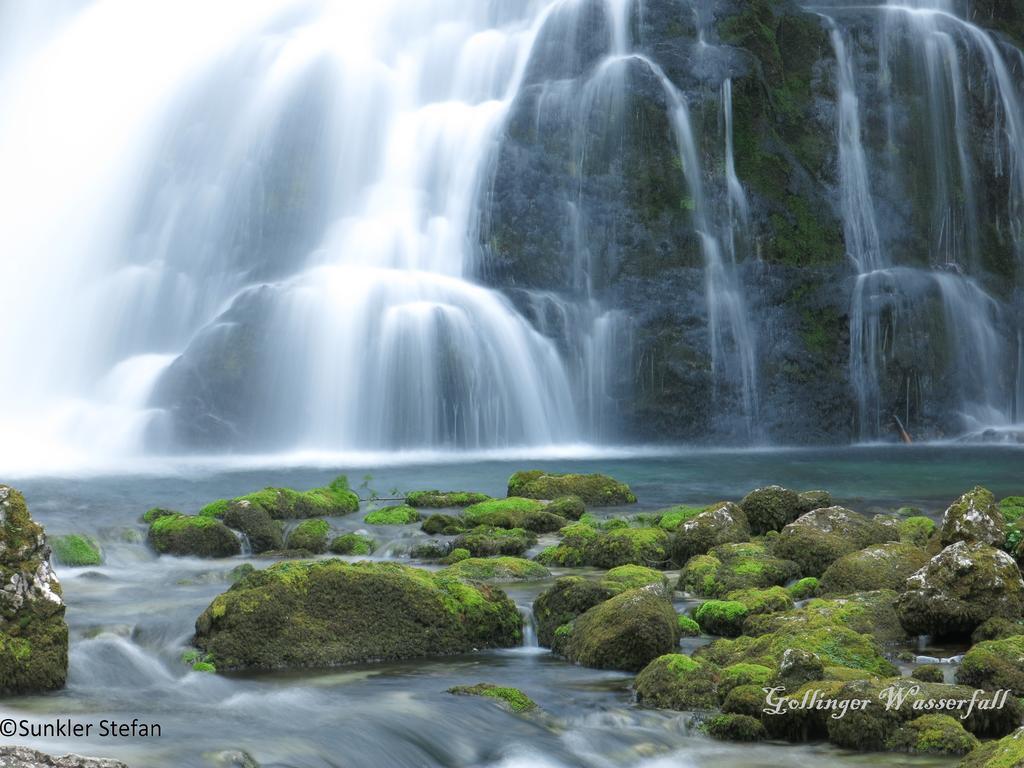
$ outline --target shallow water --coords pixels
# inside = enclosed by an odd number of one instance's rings
[[[143,543],[142,511],[156,504],[193,512],[209,500],[275,485],[311,488],[346,470],[355,486],[371,471],[362,495],[420,488],[472,488],[499,495],[513,470],[533,465],[566,471],[605,471],[631,483],[641,502],[631,510],[736,497],[770,481],[798,488],[824,487],[839,501],[861,511],[879,511],[910,503],[937,515],[955,495],[978,483],[1001,495],[1024,491],[1024,453],[1021,449],[923,446],[824,450],[690,452],[637,458],[618,456],[557,461],[451,461],[366,468],[287,467],[251,469],[168,464],[165,473],[51,477],[2,477],[25,491],[33,514],[53,534],[85,531],[101,540],[107,562],[100,568],[57,570],[64,586],[71,636],[71,666],[67,689],[50,695],[9,700],[0,704],[0,715],[48,721],[57,716],[97,723],[103,718],[161,724],[159,739],[66,738],[10,739],[52,752],[65,751],[119,757],[134,766],[208,766],[218,750],[247,749],[263,766],[606,766],[759,768],[765,766],[950,765],[954,762],[844,753],[826,746],[741,746],[714,742],[691,730],[689,715],[640,709],[631,702],[630,675],[571,667],[541,648],[527,647],[454,657],[283,674],[217,676],[192,672],[179,662],[198,616],[214,596],[228,587],[227,572],[245,560],[263,568],[268,559],[241,557],[216,561],[154,556]],[[447,695],[447,687],[483,681],[520,686],[541,706],[542,714],[516,716],[483,699]],[[366,529],[387,545],[380,552],[396,557],[421,534],[416,525],[390,529],[364,525],[361,514],[331,520],[337,530]],[[514,585],[507,590],[525,613],[545,583]]]

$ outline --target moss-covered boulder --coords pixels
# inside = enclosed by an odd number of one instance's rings
[[[691,557],[706,553],[712,548],[722,544],[744,542],[750,540],[751,532],[744,512],[738,505],[726,502],[714,508],[701,512],[678,526],[672,536],[670,552],[674,561],[683,566]]]
[[[624,565],[609,570],[601,580],[601,585],[616,594],[627,590],[650,586],[660,590],[666,590],[667,580],[662,572],[642,566],[632,565]]]
[[[456,695],[481,696],[495,701],[510,711],[517,713],[530,711],[537,708],[537,704],[518,688],[499,686],[489,683],[480,683],[472,686],[455,686],[448,689],[448,693]]]
[[[765,589],[756,588],[737,590],[727,593],[726,599],[730,601],[738,601],[745,605],[750,615],[766,614],[784,611],[794,608],[794,603],[787,589],[778,586]]]
[[[447,565],[452,565],[472,557],[469,551],[465,549],[458,548],[452,550],[443,558],[442,562]]]
[[[576,618],[595,606],[611,598],[616,593],[611,589],[591,580],[575,576],[565,576],[557,579],[554,584],[537,597],[532,608],[537,631],[538,643],[545,647],[551,647],[557,629],[572,622]]]
[[[520,528],[538,533],[547,533],[559,530],[567,524],[567,519],[552,513],[539,500],[514,497],[503,499],[493,499],[467,507],[462,515],[469,526],[478,526],[482,525],[512,529]]]
[[[725,600],[710,600],[702,603],[694,610],[693,617],[704,631],[710,634],[731,637],[736,637],[742,634],[743,623],[749,612],[748,608],[742,602]]]
[[[971,643],[976,644],[989,640],[999,640],[1024,634],[1024,617],[1017,619],[1010,619],[1000,616],[996,616],[985,621],[974,630],[971,635]]]
[[[872,546],[843,556],[831,564],[822,575],[820,585],[820,594],[836,594],[883,589],[902,591],[905,587],[907,579],[927,564],[930,558],[924,550],[911,544],[892,542]]]
[[[762,740],[767,736],[765,728],[759,719],[744,714],[720,714],[707,721],[704,727],[705,732],[711,737],[718,740],[741,742],[756,742]]]
[[[316,554],[321,554],[327,551],[330,531],[330,525],[324,520],[309,519],[301,522],[287,535],[287,548],[291,550],[300,550]]]
[[[1015,696],[1024,697],[1024,634],[999,640],[984,641],[974,646],[966,653],[956,674],[956,681],[961,684],[989,690],[1006,689],[1012,690]]]
[[[568,495],[554,499],[545,507],[545,511],[569,520],[578,520],[585,514],[586,510],[584,501],[579,496],[573,495]]]
[[[698,623],[688,616],[681,614],[677,618],[677,624],[679,631],[680,637],[698,637],[701,633],[701,629]]]
[[[778,531],[805,512],[797,492],[775,485],[753,490],[745,496],[739,504],[746,516],[751,530],[757,536],[773,530]]]
[[[430,535],[457,535],[464,532],[471,527],[463,518],[451,515],[437,514],[433,514],[423,521],[421,528],[424,532]]]
[[[633,683],[638,703],[650,707],[686,711],[717,708],[719,701],[718,689],[719,671],[716,666],[699,659],[677,653],[668,653],[655,658],[640,671]]]
[[[82,534],[70,534],[62,536],[50,537],[54,561],[61,565],[72,567],[97,566],[102,564],[103,558],[99,545],[92,537]]]
[[[725,695],[721,707],[723,713],[730,714],[740,714],[759,719],[765,706],[765,693],[761,684],[749,684],[735,686]]]
[[[449,491],[427,490],[407,493],[404,504],[416,508],[454,508],[465,507],[485,501],[491,498],[487,494],[463,491]]]
[[[372,538],[358,533],[348,533],[337,536],[331,541],[328,548],[331,553],[342,555],[346,555],[363,556],[372,554],[376,548],[376,544]]]
[[[798,575],[799,567],[796,563],[775,557],[768,552],[763,543],[726,544],[715,547],[706,555],[701,555],[691,558],[681,572],[677,589],[690,592],[699,596],[717,598],[737,589],[760,588],[782,585]]]
[[[517,471],[510,479],[508,485],[508,496],[517,496],[529,498],[554,500],[560,497],[572,495],[580,498],[585,504],[597,506],[613,506],[636,503],[636,497],[627,485],[605,475],[599,474],[565,474],[547,473],[541,470]]]
[[[912,754],[965,755],[980,744],[977,738],[965,730],[959,721],[946,714],[930,714],[913,719],[898,729],[886,742],[886,749],[893,751],[908,752]]]
[[[901,521],[898,525],[898,529],[901,542],[923,548],[927,546],[930,538],[935,534],[937,527],[934,521],[927,517],[918,515],[909,517]]]
[[[979,486],[963,494],[947,508],[944,514],[940,532],[940,540],[943,547],[948,546],[958,541],[983,544],[998,547],[1003,545],[1006,537],[1006,522],[991,492]]]
[[[671,533],[676,531],[680,526],[704,512],[707,508],[688,505],[677,505],[652,513],[652,523],[656,522],[657,526]]]
[[[803,514],[814,510],[833,506],[833,500],[831,495],[828,491],[822,490],[811,490],[798,493],[798,502],[800,509],[800,513]]]
[[[419,522],[421,518],[420,513],[415,509],[407,505],[393,505],[374,510],[367,514],[364,518],[364,522],[371,525],[406,525]]]
[[[332,559],[282,562],[253,573],[213,600],[196,622],[195,646],[211,655],[218,670],[320,667],[374,660],[391,660],[460,653],[479,648],[517,646],[522,640],[522,619],[514,603],[501,591],[488,586],[466,583],[443,572],[433,573],[392,563],[352,563]]]
[[[674,649],[679,641],[677,618],[671,604],[655,589],[649,587],[623,592],[590,609],[578,617],[569,625],[567,631],[555,630],[553,649],[571,661],[588,667],[632,671],[640,670],[653,659]]]
[[[1024,765],[1024,728],[1020,728],[1016,731],[997,741],[989,742],[978,747],[968,754],[960,764],[958,768],[1019,768]]]
[[[213,517],[203,516],[174,515],[157,518],[150,526],[148,534],[148,542],[158,553],[182,556],[191,556],[207,558],[226,557],[240,554],[241,550],[240,542],[233,532],[219,520]]]
[[[941,683],[945,682],[945,675],[941,665],[935,664],[923,664],[914,668],[911,672],[910,677],[923,682],[936,683]]]
[[[468,530],[456,537],[450,549],[465,549],[474,557],[487,557],[500,555],[521,556],[531,547],[536,544],[537,538],[535,533],[521,529],[509,529],[486,526],[479,526]]]
[[[803,576],[819,576],[836,560],[844,555],[871,545],[897,540],[899,534],[892,529],[855,512],[841,507],[826,507],[808,512],[783,528],[780,535],[772,542],[771,550],[777,557],[798,562]]]
[[[552,574],[542,564],[516,557],[471,558],[461,560],[447,568],[446,572],[462,580],[496,582],[500,583],[522,581],[534,581],[549,578]]]
[[[814,596],[818,593],[820,586],[819,578],[813,577],[804,577],[787,587],[787,591],[793,600],[803,600]]]
[[[940,552],[922,569],[907,579],[905,591],[897,601],[897,610],[903,626],[911,635],[928,634],[943,636],[968,636],[978,626],[991,617],[1000,616],[1015,620],[1024,614],[1024,581],[1014,560],[1006,553],[983,544],[958,541]]]
[[[791,631],[800,627],[817,628],[833,625],[840,625],[862,634],[870,634],[880,643],[904,642],[908,639],[894,607],[898,596],[893,590],[878,590],[852,593],[839,597],[813,599],[800,608],[784,612],[759,615],[754,612],[744,625],[744,633],[755,636],[771,633],[783,628]]]
[[[584,519],[561,529],[562,543],[545,549],[536,559],[547,565],[567,567],[591,566],[605,568],[613,568],[623,565],[638,565],[656,568],[666,568],[669,564],[667,549],[669,541],[667,533],[659,528],[631,528],[626,525],[599,530]]]
[[[232,499],[220,499],[204,506],[200,511],[199,515],[220,518],[225,514],[231,501],[246,501],[261,506],[273,519],[287,519],[341,516],[357,511],[359,504],[358,496],[350,489],[346,476],[338,476],[327,486],[306,491],[297,491],[293,489],[270,487]]]
[[[263,507],[245,500],[230,502],[222,518],[225,525],[242,533],[247,537],[252,552],[257,554],[273,550],[281,549],[284,545],[284,540],[281,523],[273,519]]]
[[[0,695],[9,696],[53,690],[64,686],[68,665],[68,630],[64,618],[65,610],[60,583],[50,565],[51,552],[43,528],[31,518],[22,493],[5,485],[0,485]]]

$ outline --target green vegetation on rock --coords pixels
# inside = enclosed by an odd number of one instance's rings
[[[718,689],[719,671],[713,664],[680,653],[668,653],[656,658],[640,671],[634,682],[638,703],[651,707],[685,711],[717,708],[719,701]]]
[[[648,586],[665,587],[666,581],[664,574],[656,570],[642,566],[632,565],[624,565],[613,568],[606,573],[601,581],[602,586],[616,593],[631,589]]]
[[[310,519],[302,521],[289,533],[287,540],[287,548],[294,550],[303,550],[315,554],[321,554],[327,551],[330,528],[329,524],[323,520]]]
[[[1013,733],[999,740],[981,745],[968,754],[960,764],[958,768],[1020,768],[1024,763],[1024,726]]]
[[[497,700],[511,711],[518,713],[534,710],[538,705],[519,689],[510,687],[503,687],[488,683],[482,683],[471,686],[456,686],[448,689],[448,694],[481,696]]]
[[[925,547],[937,528],[935,523],[930,518],[923,516],[911,516],[900,522],[898,526],[900,541],[918,547]]]
[[[957,683],[990,690],[1005,689],[1012,690],[1015,696],[1024,697],[1024,632],[1020,635],[997,640],[983,641],[974,646],[966,653],[956,674]]]
[[[766,738],[766,731],[760,720],[750,716],[741,714],[723,714],[714,717],[707,722],[703,729],[714,739],[741,742],[755,742]]]
[[[330,543],[328,548],[331,553],[342,555],[368,555],[373,553],[376,548],[376,543],[370,537],[356,533],[347,533],[335,537]]]
[[[482,493],[459,491],[447,491],[429,490],[427,491],[417,491],[408,493],[405,498],[405,505],[416,508],[451,508],[464,507],[486,501],[492,497]]]
[[[499,555],[520,556],[536,543],[536,534],[522,529],[509,529],[484,526],[479,526],[462,533],[454,540],[453,549],[467,549],[473,557],[486,557]]]
[[[54,558],[57,563],[72,567],[94,566],[102,564],[103,560],[99,546],[95,540],[88,536],[80,534],[71,534],[67,535],[52,537],[50,541],[53,551]]]
[[[926,551],[911,544],[895,542],[872,546],[840,557],[827,568],[821,578],[820,589],[821,594],[837,594],[882,589],[902,591],[908,578],[922,568],[930,559]]]
[[[553,500],[564,496],[573,495],[579,497],[585,504],[598,506],[621,505],[635,503],[637,499],[627,485],[605,475],[597,474],[567,474],[547,473],[542,470],[518,471],[510,479],[508,485],[508,496]]]
[[[460,560],[446,569],[446,573],[463,580],[500,582],[531,581],[549,578],[551,574],[544,566],[532,561],[514,557],[478,558],[470,558]]]
[[[472,505],[464,510],[463,517],[469,526],[478,526],[482,525],[512,529],[520,528],[539,533],[545,533],[557,531],[566,525],[567,520],[548,511],[546,506],[538,500],[514,497],[503,499],[495,499]]]
[[[158,553],[183,556],[210,557],[227,557],[240,554],[241,548],[239,541],[229,528],[216,518],[205,516],[171,515],[159,517],[149,526],[148,541]]]
[[[700,604],[694,611],[694,618],[705,631],[711,634],[733,637],[739,636],[742,632],[743,622],[749,611],[743,603],[735,601],[710,600]]]
[[[576,576],[565,576],[557,579],[554,584],[537,597],[532,607],[539,644],[544,647],[551,647],[557,629],[567,625],[588,610],[613,596],[613,591],[591,580]]]
[[[369,513],[364,518],[364,522],[371,525],[406,525],[420,521],[420,513],[415,509],[409,506],[403,505],[397,505],[380,508]]]
[[[199,516],[223,518],[231,501],[247,501],[252,504],[261,506],[273,519],[286,519],[341,516],[357,511],[359,506],[358,496],[350,489],[346,476],[338,476],[327,486],[306,491],[296,491],[292,489],[270,487],[232,499],[218,499],[200,509]]]
[[[246,535],[253,553],[258,554],[269,551],[280,549],[284,546],[284,540],[281,522],[271,518],[269,514],[262,506],[244,500],[230,502],[221,518],[225,525]]]
[[[799,573],[797,563],[772,556],[763,544],[752,542],[720,545],[714,548],[706,555],[699,555],[690,559],[681,572],[677,589],[691,592],[699,596],[718,598],[738,589],[771,587],[784,584]]]

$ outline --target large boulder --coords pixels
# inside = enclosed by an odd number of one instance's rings
[[[680,574],[677,589],[690,592],[702,597],[721,597],[734,590],[753,588],[764,588],[781,585],[798,575],[799,567],[796,563],[773,556],[767,550],[763,544],[753,542],[721,545],[714,548],[706,555],[699,555],[690,559]]]
[[[607,530],[598,530],[582,520],[561,528],[562,543],[547,548],[536,557],[539,561],[550,566],[577,567],[586,565],[604,568],[614,568],[624,565],[638,565],[657,568],[666,568],[669,564],[669,535],[659,528],[640,528],[620,527]]]
[[[443,572],[433,573],[392,563],[350,563],[334,559],[282,562],[251,574],[214,599],[196,622],[195,646],[207,653],[218,670],[320,667],[377,660],[389,660],[461,653],[480,648],[517,646],[522,639],[522,618],[513,602],[501,590],[478,584],[467,584]]]
[[[533,611],[539,645],[546,647],[551,647],[557,629],[572,622],[576,618],[595,606],[609,599],[615,594],[615,590],[593,581],[576,576],[566,576],[557,579],[553,585],[539,595],[534,602]]]
[[[1016,697],[1024,697],[1024,634],[1003,639],[984,641],[972,647],[965,655],[956,674],[957,683],[990,690],[1010,689]]]
[[[508,496],[553,500],[562,497],[571,495],[579,497],[585,504],[597,506],[613,506],[636,503],[637,499],[628,486],[608,476],[599,474],[566,474],[548,473],[541,470],[517,471],[508,481]]]
[[[713,508],[700,513],[678,526],[671,540],[671,556],[678,565],[684,565],[691,557],[706,553],[712,548],[721,544],[742,542],[750,540],[751,532],[745,513],[739,506],[727,501]]]
[[[963,494],[947,508],[943,517],[940,534],[942,547],[948,546],[958,541],[975,542],[997,547],[1002,546],[1006,538],[1006,522],[991,492],[979,486]]]
[[[750,528],[754,534],[760,535],[772,530],[778,531],[806,511],[797,492],[775,485],[753,490],[743,498],[739,505],[746,515]]]
[[[907,638],[895,609],[898,594],[891,590],[875,590],[848,594],[838,597],[812,599],[799,608],[779,613],[759,614],[753,611],[743,624],[743,634],[758,636],[784,629],[791,631],[801,628],[814,629],[832,625],[839,625],[859,633],[872,635],[879,643],[905,642]]]
[[[718,688],[720,677],[719,669],[713,664],[680,653],[669,653],[656,658],[640,671],[633,683],[638,703],[651,707],[684,711],[710,709],[718,706],[719,700]]]
[[[148,542],[158,553],[182,556],[192,556],[204,558],[228,557],[240,554],[241,548],[239,540],[227,526],[216,518],[202,515],[189,515],[174,514],[157,517],[151,524],[148,535]]]
[[[872,546],[843,556],[827,567],[819,582],[819,594],[839,594],[879,589],[900,590],[905,588],[907,578],[924,566],[929,560],[928,554],[921,548],[906,543],[892,542]]]
[[[923,568],[907,579],[906,590],[897,601],[897,610],[903,626],[911,635],[967,636],[978,626],[991,617],[999,616],[1017,620],[1024,612],[1024,581],[1014,559],[1004,552],[979,543],[970,544],[960,541],[944,549]]]
[[[588,610],[569,624],[555,629],[553,649],[571,661],[587,667],[639,671],[652,660],[675,649],[679,638],[677,616],[671,604],[655,586],[623,592]]]
[[[68,630],[64,618],[65,609],[60,584],[50,565],[51,552],[42,527],[32,520],[21,492],[0,484],[0,695],[6,696],[46,691],[63,687],[66,678],[68,663]]]
[[[772,544],[772,551],[776,556],[797,562],[804,576],[820,576],[828,566],[844,555],[870,545],[898,540],[898,531],[845,508],[835,506],[813,510],[803,515],[783,528],[780,535]]]

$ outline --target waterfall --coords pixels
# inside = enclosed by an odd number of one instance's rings
[[[608,386],[602,379],[617,337],[614,316],[596,306],[583,348],[573,359],[523,317],[508,298],[475,282],[477,198],[504,117],[521,84],[539,28],[558,3],[379,2],[371,4],[260,0],[239,14],[192,0],[143,8],[127,0],[97,0],[41,27],[34,11],[10,12],[4,39],[44,38],[0,60],[0,153],[5,167],[0,194],[7,211],[0,232],[14,258],[0,265],[10,322],[0,327],[0,354],[19,363],[0,367],[1,417],[40,439],[39,453],[70,444],[82,452],[133,453],[145,445],[192,447],[360,449],[455,446],[469,448],[574,442],[587,435]],[[617,38],[626,44],[628,2],[618,0]]]

